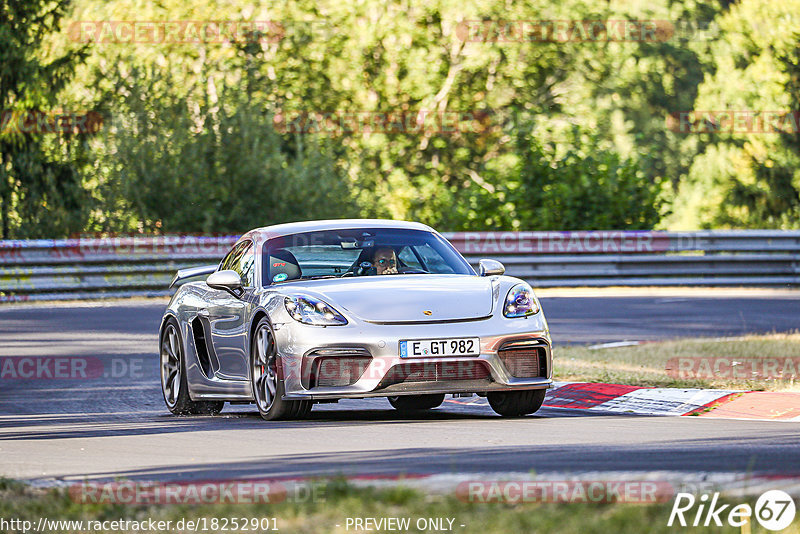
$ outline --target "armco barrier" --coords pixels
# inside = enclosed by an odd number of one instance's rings
[[[752,231],[653,232],[647,231],[511,232],[469,232],[444,234],[474,266],[483,257],[498,259],[506,265],[507,273],[527,280],[535,287],[572,286],[665,286],[669,285],[728,286],[800,286],[800,231]],[[161,236],[157,237],[123,237],[53,240],[0,241],[0,301],[48,300],[169,295],[168,285],[177,268],[217,263],[236,240],[236,236],[207,237],[199,236]]]
[[[154,237],[129,237],[83,238],[58,240],[0,241],[0,302],[17,301],[80,299],[168,295],[172,292],[168,288],[171,278],[179,268],[218,263],[239,236],[158,236]]]
[[[491,257],[503,262],[509,275],[526,279],[535,287],[616,286],[800,286],[800,231],[758,230],[734,231],[661,232],[643,231],[514,232],[447,233],[446,237],[474,264],[482,257]]]

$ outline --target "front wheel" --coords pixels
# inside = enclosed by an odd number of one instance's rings
[[[534,413],[542,406],[546,393],[545,389],[531,390],[488,393],[487,397],[490,405],[495,412],[503,416],[510,417],[517,417]]]
[[[255,403],[262,418],[266,420],[293,419],[303,417],[309,413],[312,405],[310,401],[290,401],[282,399],[285,392],[284,382],[279,375],[278,364],[279,357],[274,332],[268,320],[264,317],[258,322],[252,342],[251,353],[251,382]]]
[[[399,411],[419,411],[431,409],[438,407],[444,402],[445,394],[429,394],[427,395],[399,396],[388,397],[390,404]]]

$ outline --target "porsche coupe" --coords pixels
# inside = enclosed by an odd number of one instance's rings
[[[179,270],[171,285],[179,285],[166,310],[159,329],[161,387],[167,408],[175,414],[216,414],[227,403],[254,404],[265,420],[303,418],[315,404],[385,396],[396,410],[405,411],[429,410],[442,404],[446,396],[485,396],[494,411],[503,416],[520,416],[538,411],[552,382],[552,350],[547,322],[531,286],[523,280],[505,275],[502,263],[488,259],[478,261],[478,271],[441,235],[424,224],[384,220],[335,220],[282,224],[253,230],[240,237],[219,264]]]

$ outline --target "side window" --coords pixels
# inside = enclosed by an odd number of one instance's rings
[[[397,255],[398,258],[405,266],[416,269],[423,269],[423,267],[420,263],[410,246],[406,246],[401,249]]]
[[[423,245],[414,247],[416,251],[422,259],[428,271],[439,274],[447,274],[454,273],[454,271],[436,250],[427,243]]]
[[[247,245],[244,249],[238,267],[234,269],[240,274],[245,287],[255,287],[255,257],[253,243],[248,240]]]
[[[233,247],[220,263],[218,270],[228,270],[233,269],[232,265],[234,264],[236,255],[244,243],[239,243]]]
[[[247,240],[240,243],[235,246],[222,261],[218,270],[234,270],[239,274],[245,287],[253,287],[255,283],[254,269],[255,257],[252,241]]]

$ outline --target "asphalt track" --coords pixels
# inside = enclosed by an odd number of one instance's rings
[[[525,419],[499,419],[480,398],[450,400],[426,416],[399,416],[384,398],[317,406],[308,421],[270,423],[262,421],[251,406],[229,406],[217,417],[171,417],[161,399],[156,356],[158,324],[165,302],[141,301],[128,303],[0,307],[0,356],[84,356],[102,361],[103,374],[89,380],[0,380],[0,475],[48,483],[89,479],[108,480],[120,477],[149,480],[167,480],[292,477],[326,474],[375,475],[511,472],[563,473],[604,472],[756,473],[793,474],[800,472],[800,423],[596,414],[547,408]],[[724,336],[798,329],[799,296],[761,297],[650,297],[542,298],[555,343],[587,343],[671,338],[685,336]]]

